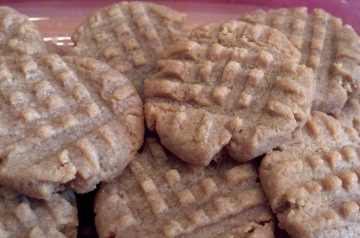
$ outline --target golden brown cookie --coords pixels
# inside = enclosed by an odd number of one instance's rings
[[[83,193],[92,190],[99,181],[110,180],[119,175],[131,159],[133,153],[142,145],[144,131],[142,102],[131,82],[124,76],[104,63],[91,58],[61,57],[55,54],[14,57],[4,57],[0,58],[0,184],[7,186],[33,197],[46,198],[56,191],[63,189],[64,185],[68,184],[78,192]]]
[[[342,20],[333,16],[321,9],[316,9],[309,14],[304,6],[299,8],[278,9],[266,11],[260,10],[246,14],[239,19],[254,23],[260,23],[268,25],[277,29],[284,33],[295,46],[299,49],[302,54],[301,62],[314,69],[317,86],[314,102],[312,110],[318,110],[326,112],[332,112],[343,107],[347,99],[359,95],[360,91],[360,38],[349,25],[343,25]]]
[[[25,54],[42,53],[47,51],[45,43],[44,43],[40,34],[36,27],[28,18],[28,17],[18,12],[11,8],[2,6],[0,8],[0,55],[19,54]]]
[[[359,144],[360,140],[357,131],[336,119],[321,112],[313,112],[311,117],[302,129],[295,131],[292,139],[288,141],[272,152],[267,154],[261,163],[260,172],[261,183],[273,209],[279,219],[280,227],[284,228],[293,237],[358,237],[359,233],[358,225],[360,221],[359,212],[359,205],[360,197],[358,179],[360,175],[360,148]]]
[[[69,238],[77,238],[77,231],[78,221],[75,195],[69,191],[59,194],[55,194],[49,201],[43,200],[33,199],[4,188],[5,187],[0,187],[0,238],[46,238],[50,237]]]
[[[151,3],[141,2],[124,2],[119,3],[108,6],[97,11],[88,17],[78,28],[75,32],[72,37],[75,43],[74,54],[95,57],[106,62],[114,68],[127,76],[134,84],[142,95],[143,82],[144,78],[154,73],[156,67],[157,59],[161,57],[165,49],[175,40],[184,36],[183,23],[185,15],[165,6]]]
[[[110,237],[145,237],[149,238],[168,237],[206,237],[210,238],[241,237],[260,237],[264,238],[273,237],[273,218],[260,185],[257,181],[258,177],[256,168],[250,163],[240,165],[230,159],[223,157],[217,162],[207,167],[192,167],[164,150],[160,144],[153,138],[148,138],[142,151],[129,165],[118,179],[110,183],[103,185],[97,195],[95,203],[96,221],[97,230],[101,238]]]
[[[283,34],[278,31],[263,25],[254,25],[243,22],[234,21],[222,24],[212,24],[202,28],[198,36],[194,40],[205,43],[199,43],[189,40],[180,41],[168,50],[167,58],[158,62],[159,72],[144,82],[145,108],[145,117],[148,128],[158,134],[163,145],[183,160],[194,165],[208,165],[222,149],[226,147],[232,157],[240,161],[247,161],[261,155],[285,142],[297,127],[301,127],[309,115],[313,96],[314,83],[312,70],[297,63],[300,55]],[[215,39],[206,34],[218,35],[220,44],[202,39]]]

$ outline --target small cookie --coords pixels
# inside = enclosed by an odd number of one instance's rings
[[[341,121],[353,127],[360,133],[360,106],[359,99],[355,98],[353,98],[347,101],[347,102],[340,112],[336,113],[335,112],[335,117],[339,119]]]
[[[75,195],[69,191],[59,194],[55,194],[49,201],[43,200],[33,199],[6,189],[4,187],[0,187],[0,238],[39,238],[58,237],[77,238],[77,231],[78,221]]]
[[[142,95],[143,82],[144,78],[154,73],[156,66],[157,59],[161,57],[165,48],[167,48],[174,40],[184,36],[183,25],[185,15],[167,7],[151,3],[141,2],[122,2],[100,9],[87,18],[78,28],[72,36],[76,47],[72,50],[74,54],[94,57],[106,62],[114,68],[127,76],[134,84]]]
[[[18,12],[11,8],[2,6],[0,9],[0,55],[19,54],[24,54],[43,53],[47,51],[46,46],[39,32],[34,24],[30,21],[28,17]]]
[[[235,237],[273,237],[273,217],[259,183],[257,182],[258,176],[256,168],[250,163],[240,165],[231,160],[222,157],[217,163],[207,167],[191,167],[172,155],[167,153],[155,139],[148,138],[141,153],[134,159],[124,171],[123,175],[113,182],[103,185],[97,195],[95,202],[95,209],[96,215],[95,220],[98,233],[101,238],[110,237],[204,237],[212,238]]]
[[[83,193],[92,190],[100,181],[109,180],[119,175],[130,160],[133,153],[142,145],[144,130],[142,102],[131,82],[124,76],[104,63],[91,58],[61,57],[55,54],[45,54],[41,55],[0,58],[0,159],[0,184],[10,187],[27,195],[38,198],[46,198],[63,187],[67,183],[78,192]]]
[[[277,215],[281,226],[293,237],[358,237],[359,232],[358,225],[360,221],[359,206],[360,197],[358,179],[360,175],[360,149],[359,145],[360,139],[356,130],[348,126],[336,119],[321,112],[313,112],[312,117],[308,120],[303,128],[294,132],[293,138],[272,152],[267,154],[261,163],[260,172],[261,182],[273,210]]]
[[[228,46],[212,42],[200,43],[189,40],[180,41],[169,49],[167,58],[159,61],[159,72],[144,82],[144,94],[146,99],[144,107],[146,122],[149,129],[155,131],[159,136],[162,144],[173,153],[188,163],[195,165],[207,165],[225,146],[233,158],[240,161],[247,161],[261,155],[278,146],[290,138],[293,131],[304,123],[310,114],[314,85],[312,70],[297,63],[300,54],[280,32],[266,26],[234,21],[222,24],[215,24],[203,28],[205,34],[216,34],[221,41],[228,42]],[[193,38],[199,41],[208,37],[203,34],[204,38]]]
[[[246,14],[239,19],[254,23],[260,23],[268,25],[277,29],[284,33],[295,46],[299,49],[302,54],[301,62],[312,68],[315,72],[315,76],[317,83],[317,88],[314,100],[313,110],[319,110],[325,112],[333,112],[337,109],[341,109],[348,98],[354,97],[360,94],[360,80],[358,76],[360,68],[360,38],[349,25],[343,25],[342,20],[333,16],[326,12],[320,9],[315,9],[312,13],[308,13],[305,7],[288,9],[278,9],[266,11],[260,10]]]

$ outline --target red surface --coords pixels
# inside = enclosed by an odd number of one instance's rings
[[[200,24],[217,21],[224,21],[238,18],[242,13],[259,8],[265,9],[270,8],[305,6],[311,8],[322,8],[328,11],[334,15],[342,18],[345,23],[351,24],[356,31],[360,33],[360,0],[258,0],[247,0],[237,1],[233,0],[225,1],[215,1],[207,0],[193,1],[189,0],[183,1],[172,1],[160,0],[155,2],[167,5],[188,14],[186,25],[189,27]],[[114,0],[94,1],[77,0],[67,1],[51,1],[47,0],[39,1],[0,1],[0,4],[10,6],[31,17],[38,26],[46,40],[53,40],[59,45],[67,46],[71,45],[70,35],[76,28],[79,23],[89,14],[99,8],[115,2]]]

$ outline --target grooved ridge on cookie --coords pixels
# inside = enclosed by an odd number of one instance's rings
[[[359,144],[360,140],[357,131],[332,117],[320,112],[313,112],[312,117],[308,120],[303,128],[296,131],[293,138],[274,151],[267,154],[261,163],[260,172],[260,178],[265,192],[270,201],[273,211],[277,214],[280,224],[291,236],[296,237],[344,237],[355,237],[358,232],[356,225],[359,221],[359,207],[358,202],[360,197],[358,179],[360,175]]]
[[[312,70],[298,63],[300,54],[280,32],[262,25],[254,25],[243,22],[234,21],[222,24],[212,24],[195,29],[191,34],[191,40],[185,40],[179,41],[168,50],[166,59],[158,61],[159,71],[153,77],[146,79],[144,84],[145,106],[145,117],[148,128],[158,134],[163,145],[183,160],[195,165],[207,165],[225,146],[233,158],[240,161],[246,161],[254,158],[278,146],[291,136],[292,132],[298,127],[302,125],[309,115],[314,87]]]
[[[43,200],[33,199],[6,189],[0,186],[0,237],[5,238],[35,238],[58,237],[77,238],[77,231],[78,221],[75,195],[70,191],[63,192],[59,194],[55,194],[49,201]]]
[[[19,54],[24,54],[43,53],[47,51],[46,46],[42,39],[42,38],[35,25],[24,15],[11,8],[2,6],[0,8],[0,55]]]
[[[167,153],[154,138],[147,138],[143,150],[129,165],[118,179],[101,187],[95,201],[96,223],[99,236],[103,238],[117,236],[142,237],[227,237],[231,236],[242,237],[252,234],[261,237],[273,237],[272,215],[267,206],[267,202],[257,181],[257,172],[255,167],[249,163],[240,165],[233,161],[222,158],[219,162],[208,167],[191,167],[172,155]]]
[[[0,62],[0,111],[1,115],[0,122],[0,183],[34,197],[45,198],[58,191],[68,184],[78,192],[84,193],[91,190],[101,181],[113,179],[120,174],[131,158],[131,154],[142,145],[144,131],[142,102],[134,87],[127,78],[103,63],[91,58],[61,57],[54,54],[14,57],[1,57]]]
[[[163,51],[175,40],[185,35],[182,27],[185,15],[167,7],[151,3],[139,2],[121,2],[101,9],[89,16],[78,28],[75,32],[72,37],[75,43],[75,47],[73,53],[80,55],[92,56],[106,62],[114,68],[123,73],[133,82],[141,94],[144,77],[152,74],[156,67],[156,62],[158,58],[162,57]]]
[[[343,25],[342,20],[333,16],[321,9],[315,9],[309,14],[304,6],[299,8],[281,9],[276,9],[267,11],[259,10],[243,15],[240,19],[248,22],[265,24],[275,28],[285,34],[294,45],[299,49],[302,54],[301,62],[312,68],[315,72],[317,87],[317,92],[312,110],[319,110],[325,112],[334,112],[338,109],[341,109],[349,98],[356,97],[360,92],[359,68],[360,38],[349,25]]]

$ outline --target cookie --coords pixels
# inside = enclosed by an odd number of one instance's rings
[[[95,220],[98,233],[101,238],[108,237],[205,237],[213,238],[232,237],[273,237],[273,219],[260,185],[257,181],[258,177],[256,168],[250,163],[240,165],[225,157],[221,157],[218,162],[206,167],[191,167],[163,149],[161,145],[153,138],[147,138],[142,152],[136,156],[118,179],[101,187],[96,197],[95,204],[96,215]]]
[[[49,201],[34,199],[25,196],[4,188],[0,186],[0,237],[5,238],[35,238],[58,237],[77,238],[77,231],[78,221],[75,195],[69,191],[54,195]]]
[[[158,134],[163,145],[173,153],[183,160],[194,165],[208,165],[222,149],[226,148],[232,157],[239,161],[248,161],[280,145],[291,137],[292,132],[304,123],[309,115],[313,96],[314,85],[313,74],[311,69],[297,63],[301,55],[280,32],[265,26],[233,21],[228,23],[210,25],[211,31],[204,27],[205,33],[214,34],[230,44],[226,45],[200,40],[200,36],[196,39],[205,43],[199,43],[189,40],[180,41],[168,50],[166,59],[159,61],[159,72],[152,77],[144,81],[144,89],[145,101],[144,110],[147,127]]]
[[[294,64],[299,62],[301,59],[301,54],[297,48],[289,41],[285,35],[276,29],[260,24],[254,24],[241,21],[231,21],[223,23],[212,23],[199,26],[191,30],[189,35],[189,39],[196,42],[211,45],[215,43],[228,47],[238,47],[247,49],[250,48],[256,50],[268,50],[277,55],[276,60],[270,58],[268,63],[278,63],[278,64],[286,62]],[[241,55],[238,57],[242,57],[245,55]],[[263,62],[265,65],[267,62]]]
[[[302,54],[301,62],[314,69],[317,83],[317,90],[314,101],[313,110],[319,110],[325,112],[332,112],[343,107],[347,99],[356,96],[360,93],[360,80],[358,76],[360,59],[360,38],[349,25],[343,25],[342,20],[333,16],[321,9],[316,9],[312,12],[308,13],[305,7],[288,9],[278,9],[266,11],[260,10],[246,14],[239,19],[254,23],[260,23],[268,25],[277,29],[284,33],[295,46],[299,49]]]
[[[358,188],[358,176],[360,176],[360,148],[359,144],[360,140],[357,131],[336,119],[321,112],[313,112],[312,117],[308,120],[303,128],[294,132],[293,138],[272,152],[267,154],[260,164],[260,180],[266,194],[270,201],[272,209],[276,213],[280,223],[280,227],[284,228],[293,237],[358,237],[360,217],[358,216],[360,195]]]
[[[41,198],[46,198],[68,184],[80,194],[91,190],[101,181],[106,181],[118,176],[131,159],[134,152],[142,145],[144,130],[142,102],[131,82],[124,76],[104,63],[91,58],[61,57],[55,54],[14,57],[0,57],[0,159],[0,184],[14,189],[32,197]]]
[[[42,39],[41,35],[34,24],[30,21],[28,17],[18,12],[11,8],[2,6],[0,9],[0,55],[19,54],[24,54],[43,53],[47,51],[46,46]]]
[[[75,46],[71,53],[79,55],[84,55],[94,57],[106,62],[114,68],[127,76],[134,84],[141,94],[142,92],[144,78],[150,75],[155,71],[157,59],[161,57],[165,49],[175,40],[184,36],[183,25],[185,15],[167,7],[151,3],[139,2],[121,2],[101,9],[89,16],[78,28],[72,36]]]
[[[349,100],[348,100],[344,107],[340,112],[335,113],[335,117],[341,121],[353,127],[360,133],[360,106],[359,99],[353,98]]]

